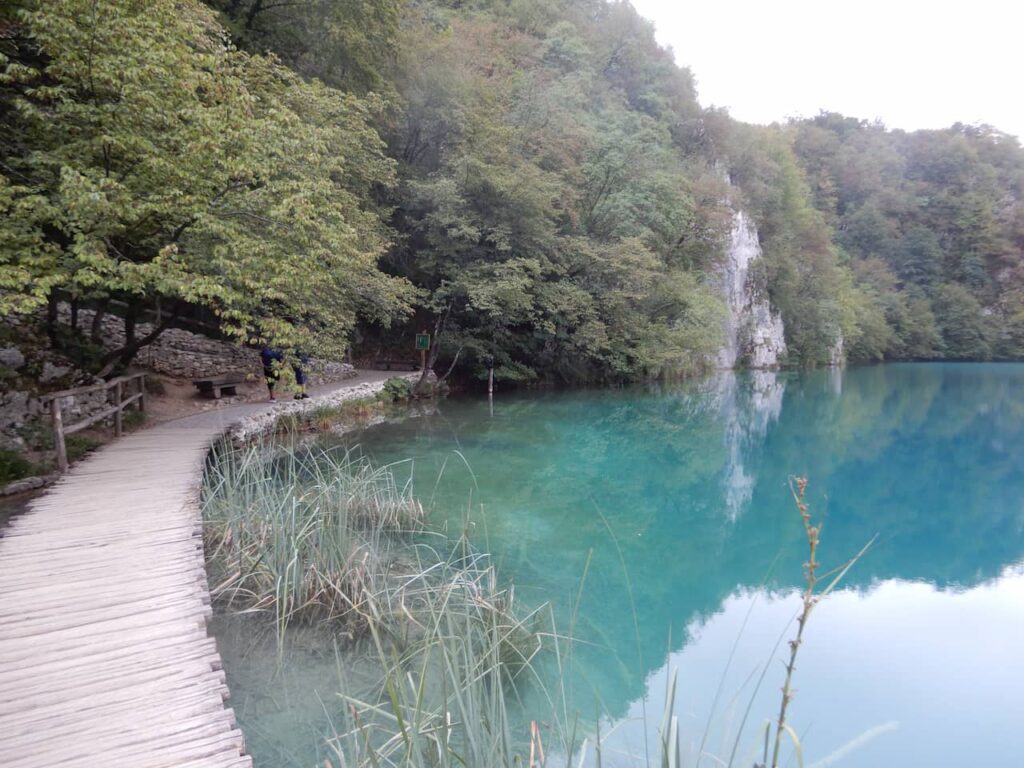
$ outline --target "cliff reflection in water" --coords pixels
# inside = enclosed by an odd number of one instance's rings
[[[619,391],[498,395],[491,417],[486,401],[446,401],[436,417],[374,429],[360,437],[365,450],[381,462],[415,457],[413,475],[421,496],[457,526],[470,498],[481,546],[494,553],[500,570],[527,600],[551,600],[560,616],[567,618],[590,551],[593,555],[575,633],[591,643],[577,648],[576,694],[584,711],[592,711],[595,694],[613,721],[644,696],[650,673],[666,667],[666,647],[685,650],[739,596],[761,593],[781,601],[801,584],[805,546],[786,480],[791,475],[807,476],[814,513],[825,518],[823,559],[839,564],[877,533],[877,544],[846,580],[846,588],[859,595],[885,581],[926,582],[932,592],[958,593],[995,579],[1024,558],[1024,366],[931,364],[866,367],[840,372],[722,374],[699,383]],[[638,652],[631,604],[617,549],[630,573],[639,631]],[[877,655],[897,663],[907,648],[892,649],[879,637]],[[823,630],[814,630],[808,644],[836,644]],[[762,663],[781,627],[768,645],[751,650]],[[710,698],[714,691],[688,688],[692,696]],[[821,613],[842,613],[841,600]],[[955,622],[956,601],[948,602],[949,620]],[[815,685],[806,674],[798,687]]]

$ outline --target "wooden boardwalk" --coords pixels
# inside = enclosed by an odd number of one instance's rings
[[[93,768],[221,767],[252,766],[231,710],[225,704],[228,692],[214,640],[207,635],[206,623],[211,614],[202,546],[199,492],[204,459],[210,443],[237,419],[268,407],[260,404],[225,408],[143,430],[112,443],[76,465],[48,493],[33,502],[0,538],[0,766],[7,768],[74,766]],[[356,383],[382,380],[389,374],[369,374]],[[336,384],[329,392],[347,388]]]

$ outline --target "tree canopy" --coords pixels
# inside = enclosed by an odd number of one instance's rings
[[[411,335],[425,327],[441,331],[437,354],[479,375],[489,355],[505,380],[625,380],[708,365],[722,341],[721,261],[733,210],[746,209],[758,226],[765,255],[750,276],[783,315],[791,365],[828,363],[840,338],[850,359],[1019,359],[1024,353],[1024,153],[1016,140],[984,125],[908,133],[832,113],[775,126],[748,126],[698,104],[693,76],[655,41],[653,28],[626,1],[446,0],[151,0],[26,0],[6,4],[0,22],[0,123],[7,138],[0,150],[0,308],[27,313],[64,297],[150,308],[171,317],[179,304],[207,308],[234,338],[335,356],[353,341],[366,354],[411,346]]]
[[[5,135],[12,137],[0,150],[0,307],[24,312],[51,299],[56,290],[72,296],[123,298],[131,304],[179,300],[212,308],[229,335],[330,354],[341,354],[358,315],[385,322],[404,310],[413,295],[407,283],[376,268],[389,236],[372,190],[394,183],[394,166],[372,124],[379,100],[352,96],[299,77],[274,59],[239,51],[232,46],[210,10],[196,3],[171,1],[61,0],[26,4],[6,21],[0,99]]]

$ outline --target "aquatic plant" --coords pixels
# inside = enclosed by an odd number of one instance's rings
[[[513,590],[500,587],[495,571],[485,555],[451,558],[432,566],[422,561],[420,570],[384,592],[371,596],[366,605],[374,613],[369,625],[381,679],[361,697],[344,681],[340,687],[347,708],[344,726],[329,743],[343,766],[536,765],[534,758],[524,763],[530,750],[543,752],[540,726],[534,725],[527,740],[517,729],[513,706],[522,685],[544,689],[532,663],[544,644],[558,642],[547,605],[521,616],[516,610]],[[382,630],[394,625],[390,619],[401,612],[406,633],[401,638]],[[566,732],[561,723],[547,721],[545,729],[556,741]]]
[[[327,432],[340,422],[365,420],[384,405],[375,397],[362,397],[335,403],[320,403],[311,409],[287,413],[278,418],[274,430],[277,435],[286,440],[302,432]]]
[[[391,377],[384,382],[383,388],[377,395],[377,399],[387,402],[396,402],[409,399],[413,394],[413,384],[409,380],[399,377]]]
[[[478,764],[491,764],[491,756],[504,755],[511,766],[523,742],[513,730],[508,710],[518,684],[541,685],[531,663],[548,639],[556,638],[546,605],[529,612],[519,611],[512,587],[502,587],[487,555],[475,551],[465,536],[453,540],[423,531],[424,512],[408,485],[399,487],[389,467],[375,468],[358,452],[269,440],[238,449],[222,444],[210,454],[203,493],[204,533],[212,597],[231,610],[268,613],[273,617],[280,642],[293,622],[321,622],[332,626],[347,643],[366,637],[378,660],[381,679],[368,701],[349,697],[350,727],[331,742],[338,755],[347,755],[348,764],[390,764],[401,753],[408,764],[444,765],[458,754]],[[539,727],[531,740],[535,748],[542,743]]]
[[[394,564],[393,542],[422,528],[423,510],[408,487],[398,488],[390,471],[373,468],[366,458],[351,452],[267,441],[236,450],[223,444],[213,451],[207,468],[203,497],[204,541],[212,581],[211,596],[238,610],[271,612],[280,633],[293,621],[332,620],[353,636],[364,622],[362,604],[368,594],[384,589],[383,583]]]
[[[215,599],[241,611],[264,611],[273,615],[280,639],[292,622],[319,621],[334,626],[351,653],[354,640],[365,639],[358,647],[372,659],[377,679],[358,688],[346,679],[345,664],[339,663],[339,695],[344,706],[329,745],[340,765],[432,767],[456,765],[525,766],[602,764],[610,755],[598,721],[585,724],[566,696],[566,677],[572,665],[574,622],[562,633],[546,604],[527,611],[516,604],[513,588],[502,584],[488,556],[475,550],[465,534],[455,539],[425,530],[423,510],[409,485],[398,486],[389,467],[377,468],[355,451],[268,441],[237,450],[223,445],[211,455],[204,494],[207,551]],[[802,521],[809,552],[795,638],[791,640],[778,718],[764,726],[763,768],[778,768],[783,741],[789,738],[802,765],[801,742],[786,721],[796,661],[810,614],[868,548],[832,571],[821,575],[818,553],[822,525],[813,524],[805,497],[806,480],[793,479],[793,498]],[[671,673],[656,739],[638,756],[615,754],[616,763],[678,767],[684,752],[676,705],[676,672]],[[766,663],[739,727],[728,764],[732,766],[750,708],[770,665]],[[696,756],[705,757],[706,730]]]

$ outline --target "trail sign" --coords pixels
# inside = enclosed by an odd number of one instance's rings
[[[430,335],[427,333],[420,333],[416,335],[415,349],[423,351],[430,349]]]

